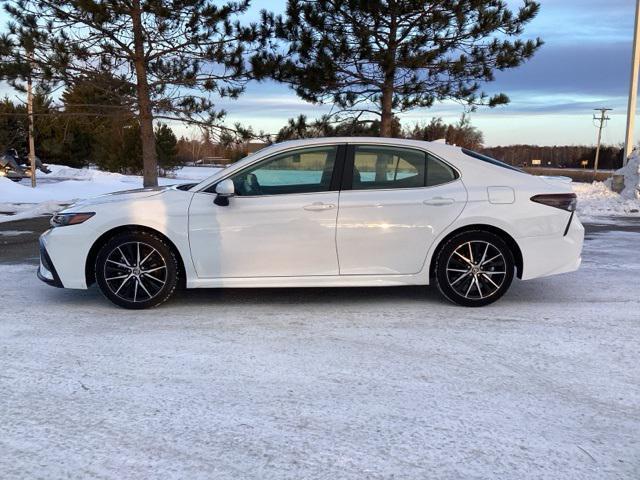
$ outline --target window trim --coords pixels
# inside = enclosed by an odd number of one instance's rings
[[[527,173],[522,169],[515,166],[509,164],[505,162],[472,150],[466,148],[462,148],[462,153],[471,158],[484,162],[484,163],[514,171],[521,173]]]
[[[271,155],[250,164],[241,169],[231,172],[223,177],[208,185],[203,189],[197,192],[216,196],[215,189],[219,183],[234,176],[272,160],[276,157],[289,153],[304,150],[332,147],[336,148],[336,157],[334,163],[332,174],[328,189],[316,192],[301,192],[277,194],[251,195],[238,195],[237,198],[280,197],[290,195],[309,195],[333,192],[339,192],[346,161],[346,149],[347,145],[344,143],[329,143],[305,146],[299,146],[288,149],[275,152]]]
[[[405,190],[409,191],[413,190],[434,188],[453,183],[461,179],[461,174],[460,170],[439,156],[426,149],[412,146],[407,146],[390,143],[348,143],[346,146],[346,155],[340,191],[355,191],[360,192],[383,191],[398,191]],[[352,189],[353,179],[353,172],[355,160],[355,149],[362,146],[367,147],[374,147],[397,148],[403,150],[414,150],[431,156],[448,167],[454,172],[455,178],[447,182],[429,186],[425,185],[421,187],[395,188]]]

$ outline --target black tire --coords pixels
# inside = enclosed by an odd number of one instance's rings
[[[174,292],[178,283],[178,262],[174,251],[160,236],[144,231],[132,231],[114,235],[101,248],[97,254],[95,267],[96,281],[103,295],[116,305],[130,309],[144,309],[158,306],[170,298]]]
[[[438,251],[436,257],[435,271],[436,283],[441,293],[449,300],[459,305],[469,307],[479,307],[493,303],[503,296],[509,288],[514,277],[515,263],[513,253],[506,243],[498,236],[492,233],[480,230],[461,232],[449,239]]]

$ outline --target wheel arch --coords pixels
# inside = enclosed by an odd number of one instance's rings
[[[183,288],[186,284],[186,271],[184,261],[180,252],[174,242],[163,233],[151,227],[140,225],[131,224],[116,227],[109,230],[100,235],[94,242],[91,247],[85,261],[85,276],[87,287],[95,283],[95,263],[98,252],[107,240],[118,234],[128,232],[145,232],[153,234],[159,237],[168,244],[173,251],[178,262],[179,271],[178,276],[179,282],[178,287]]]
[[[523,257],[521,249],[513,237],[506,231],[498,227],[489,224],[475,223],[460,227],[450,232],[442,238],[441,238],[433,252],[430,259],[429,270],[429,277],[433,278],[435,271],[435,266],[438,253],[450,238],[458,234],[470,231],[483,231],[495,234],[501,238],[507,245],[513,254],[516,267],[517,278],[522,278],[523,266]]]

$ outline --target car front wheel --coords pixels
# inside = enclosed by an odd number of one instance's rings
[[[178,278],[178,263],[174,252],[160,237],[148,232],[134,231],[119,234],[108,240],[102,247],[98,253],[95,267],[96,281],[102,293],[115,304],[125,308],[134,309],[143,309],[157,306],[166,301],[174,293]]]
[[[462,306],[475,307],[482,306],[495,302],[507,291],[513,280],[515,265],[513,254],[507,244],[497,235],[483,231],[469,231],[455,235],[441,248],[437,255],[435,271],[437,285],[442,294],[451,301]]]

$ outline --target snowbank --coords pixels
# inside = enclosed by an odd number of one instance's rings
[[[616,171],[616,174],[625,175],[625,189],[619,194],[610,189],[611,179],[601,182],[594,182],[590,184],[582,183],[573,183],[573,189],[578,197],[578,213],[584,218],[608,216],[640,217],[640,192],[638,191],[640,166],[640,155],[635,149],[626,166]]]
[[[640,155],[637,149],[635,149],[629,159],[628,163],[622,168],[616,171],[615,174],[624,175],[625,181],[625,188],[621,193],[621,197],[629,199],[640,199]]]
[[[25,203],[27,204],[0,203],[0,223],[37,217],[43,215],[50,215],[64,208],[69,203],[65,203],[54,201],[44,201],[44,202],[33,204]]]
[[[137,176],[101,171],[94,168],[85,168],[79,169],[61,165],[49,165],[51,173],[47,175],[41,175],[38,177],[46,181],[59,180],[93,181],[103,183],[121,183],[132,184],[137,188],[142,186],[142,176]],[[198,181],[203,180],[220,170],[220,168],[210,167],[182,167],[172,172],[168,177],[159,179],[161,184],[165,184],[176,183],[186,181]]]
[[[116,191],[138,188],[142,185],[135,181],[127,181],[125,176],[123,180],[115,179],[108,181],[98,178],[89,181],[71,180],[64,180],[53,183],[43,183],[32,189],[27,183],[15,183],[5,178],[0,178],[0,202],[13,203],[28,203],[32,204],[51,201],[64,202],[70,202],[74,200]]]
[[[33,190],[27,180],[16,184],[4,177],[0,177],[0,222],[49,214],[61,209],[65,205],[77,200],[113,192],[138,188],[142,187],[142,177],[125,175],[88,168],[79,169],[58,165],[48,165],[51,171],[50,175],[38,175],[38,187]],[[160,185],[166,185],[190,182],[203,180],[217,172],[220,168],[204,167],[184,167],[172,173],[171,178],[159,178]],[[16,215],[1,215],[15,212]]]
[[[578,214],[583,218],[606,216],[640,217],[640,200],[633,198],[626,198],[610,190],[608,186],[602,182],[593,182],[592,184],[580,183],[572,183],[573,190],[578,197]]]

